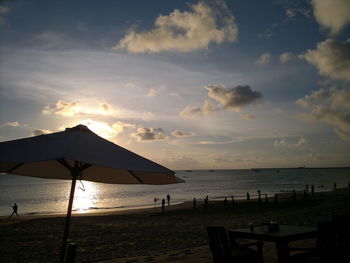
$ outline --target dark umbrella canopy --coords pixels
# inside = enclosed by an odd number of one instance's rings
[[[74,162],[79,162],[84,165],[90,165],[88,169],[84,169],[79,175],[79,179],[96,182],[119,184],[166,184],[178,182],[173,172],[165,167],[140,156],[111,142],[100,137],[92,132],[85,126],[79,125],[65,131],[50,134],[10,141],[0,143],[0,172],[51,179],[72,179],[70,170],[66,166],[74,167]]]
[[[73,128],[67,128],[64,132],[60,132],[44,135],[16,140],[3,142],[0,143],[0,174],[5,173],[52,179],[66,179],[72,181],[62,245],[60,262],[64,261],[65,254],[69,230],[76,180],[84,180],[103,183],[124,184],[153,184],[157,185],[184,182],[176,177],[173,171],[102,138],[90,131],[86,126],[79,125]]]

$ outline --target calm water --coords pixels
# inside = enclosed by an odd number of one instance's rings
[[[154,198],[162,199],[169,193],[171,197],[171,202],[176,203],[195,199],[202,200],[207,194],[210,199],[221,198],[232,195],[236,198],[244,198],[247,191],[253,196],[258,190],[269,195],[282,191],[303,190],[306,184],[315,186],[316,191],[325,191],[333,189],[334,181],[339,187],[347,187],[350,180],[350,168],[340,169],[264,169],[259,171],[247,170],[184,171],[177,171],[176,175],[186,181],[185,183],[159,186],[141,185],[121,185],[101,184],[89,182],[77,182],[74,203],[75,213],[79,213],[110,210],[115,209],[128,209],[138,207],[154,206]],[[0,174],[0,216],[10,215],[12,211],[11,204],[18,203],[20,214],[41,214],[62,213],[66,212],[70,187],[70,181],[40,179],[29,177]],[[156,203],[160,205],[160,200]]]

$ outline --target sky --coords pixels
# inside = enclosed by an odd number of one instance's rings
[[[187,1],[143,0],[94,1],[90,0],[61,1],[45,0],[1,0],[0,5],[0,142],[59,131],[82,123],[99,135],[115,143],[172,169],[230,169],[276,167],[313,167],[350,166],[350,0],[191,0]]]

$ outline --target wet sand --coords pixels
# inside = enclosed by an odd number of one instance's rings
[[[315,226],[320,221],[329,220],[333,215],[344,214],[350,214],[350,189],[339,189],[332,192],[309,194],[305,200],[302,193],[298,194],[296,202],[292,201],[292,193],[286,193],[279,195],[278,205],[275,204],[273,198],[269,198],[269,202],[265,203],[264,198],[261,207],[256,199],[248,201],[236,201],[233,208],[230,198],[226,207],[223,201],[209,201],[209,206],[205,212],[202,202],[197,202],[197,206],[194,210],[191,202],[165,207],[165,213],[161,213],[159,206],[154,214],[154,208],[93,214],[73,215],[71,222],[70,235],[70,241],[77,244],[76,262],[129,262],[176,262],[207,263],[211,262],[211,257],[206,230],[206,226],[211,225],[225,226],[227,229],[247,227],[249,222],[258,225],[272,220],[284,224]],[[64,215],[5,217],[0,217],[0,262],[58,262],[65,220]],[[264,254],[265,262],[274,262],[275,252],[273,244],[264,242]],[[302,243],[314,244],[314,240],[308,240]]]

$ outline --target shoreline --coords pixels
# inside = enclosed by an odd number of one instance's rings
[[[161,205],[157,205],[156,207],[152,206],[128,208],[104,209],[93,211],[83,212],[79,212],[73,211],[71,217],[84,217],[124,215],[145,214],[145,215],[160,214],[162,207]],[[19,213],[19,217],[15,216],[11,217],[7,216],[0,216],[0,227],[4,221],[9,221],[11,220],[15,222],[35,219],[54,218],[64,218],[68,215],[66,213],[28,214],[23,214]],[[168,206],[166,203],[165,208],[166,212],[172,211],[185,210],[189,210],[193,209],[193,201],[185,201],[183,202],[177,202]],[[235,204],[258,203],[258,194],[251,194],[250,201],[243,197],[235,199]],[[280,202],[284,202],[292,200],[292,191],[289,192],[278,192],[277,194]],[[315,196],[318,196],[329,193],[334,193],[338,191],[346,191],[350,189],[345,187],[333,190],[319,191],[315,191]],[[222,204],[224,201],[224,197],[214,197],[216,198],[209,199],[209,203],[216,205]],[[196,203],[200,210],[204,205],[204,200],[197,200]],[[296,191],[297,199],[304,199],[302,191]],[[273,203],[274,195],[268,195],[269,202]],[[263,194],[261,196],[261,203],[264,204],[265,202],[265,198]],[[232,205],[232,199],[228,197],[228,202],[227,206]],[[311,193],[309,190],[308,194],[311,198]]]
[[[72,210],[72,216],[91,216],[121,214],[138,213],[146,213],[156,208],[156,210],[161,210],[162,205],[158,202],[156,206],[150,205],[130,207],[106,208],[88,209],[85,211]],[[66,212],[57,212],[47,213],[43,212],[23,213],[19,212],[19,216],[22,218],[28,218],[28,219],[56,217],[66,217]],[[279,192],[266,194],[269,199],[273,199],[275,195],[278,195],[279,197],[286,198],[292,194],[292,190],[282,190],[282,188]],[[185,200],[187,201],[177,201],[170,205],[171,210],[176,209],[183,204],[188,204],[184,206],[186,207],[194,201]],[[321,186],[316,186],[315,195],[335,191],[334,189],[319,187]],[[224,200],[225,196],[216,196],[216,197],[209,198],[209,202],[221,202]],[[234,196],[235,202],[243,202],[248,201],[245,195],[239,196]],[[258,200],[258,193],[250,193],[250,201]],[[0,215],[0,221],[1,221],[10,217],[7,215]],[[300,195],[305,192],[302,190],[297,190],[295,194]],[[261,193],[261,197],[263,201],[265,198],[265,193]],[[232,202],[231,196],[226,196],[227,197],[229,203]],[[204,198],[196,201],[199,203],[203,203]],[[345,187],[335,189],[338,190],[349,189]],[[311,195],[311,191],[309,189],[308,193]],[[169,207],[166,203],[165,207]]]
[[[155,208],[157,213],[161,212],[162,206],[158,203],[156,207],[152,206],[125,208],[127,207],[120,208],[102,209],[90,210],[86,212],[81,212],[73,211],[71,217],[99,216],[117,215],[140,214],[154,214]],[[14,216],[11,218],[8,216],[0,216],[0,226],[1,222],[7,219],[19,219],[15,221],[17,221],[21,219],[26,220],[45,218],[57,218],[61,217],[65,218],[67,213],[46,213],[24,214],[19,213],[19,216]],[[193,206],[193,201],[184,201],[182,202],[177,202],[168,206],[166,203],[165,207],[167,211],[171,211],[185,209],[191,209]],[[269,194],[268,197],[271,203],[273,201],[274,195],[278,195],[281,202],[282,200],[291,199],[292,191],[282,191],[275,194]],[[247,200],[246,197],[242,196],[235,198],[235,203],[250,203],[258,201],[258,194],[250,194],[250,200]],[[323,191],[315,191],[315,196],[333,192],[338,191],[343,191],[349,188],[342,187],[335,190],[327,189]],[[208,202],[215,203],[223,203],[225,196],[210,198]],[[304,192],[300,190],[295,192],[300,200]],[[202,207],[204,202],[202,198],[202,200],[197,200],[197,205]],[[261,194],[261,199],[263,204],[265,201],[264,194]],[[228,205],[232,204],[232,199],[228,196]],[[309,190],[308,195],[311,196],[311,192]]]

